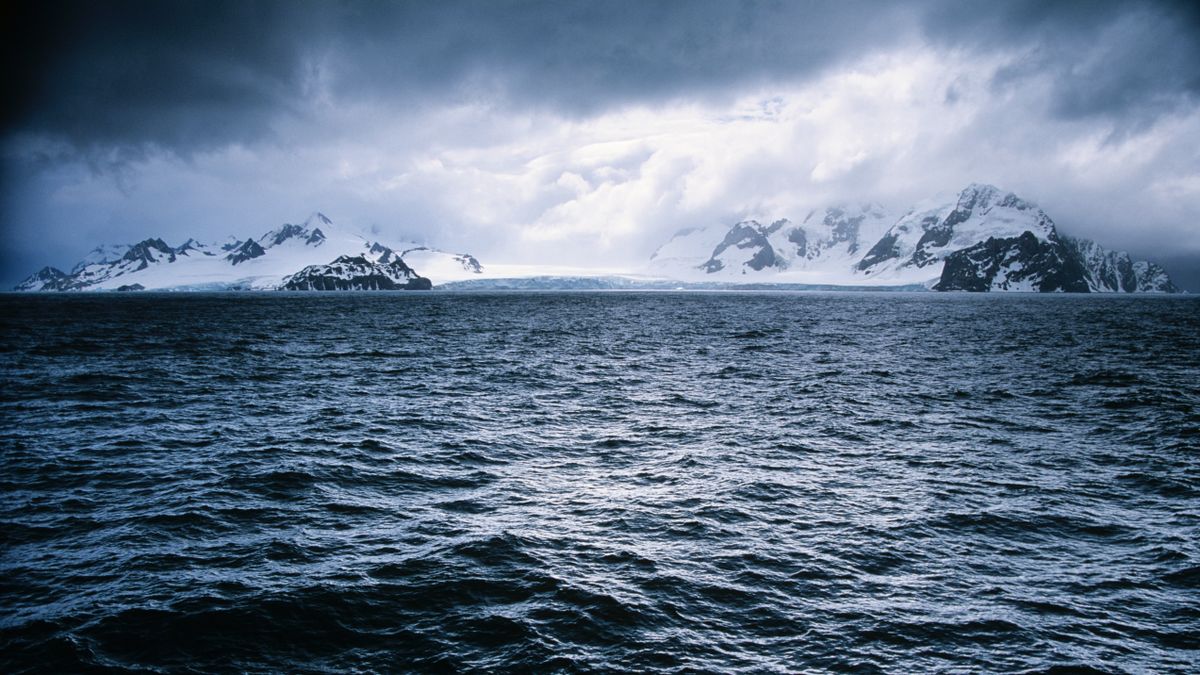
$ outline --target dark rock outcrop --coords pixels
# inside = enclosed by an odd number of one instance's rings
[[[877,242],[872,247],[864,257],[857,265],[858,270],[865,270],[881,262],[899,257],[900,253],[896,246],[898,238],[896,233],[888,232]]]
[[[341,256],[329,264],[309,266],[285,279],[282,289],[295,291],[312,290],[318,291],[351,290],[428,290],[432,288],[431,280],[420,276],[398,257],[388,262],[376,262],[361,256]]]
[[[941,276],[933,290],[998,291],[1019,290],[1045,292],[1144,292],[1175,293],[1179,291],[1161,267],[1153,263],[1132,260],[1126,253],[1109,251],[1090,241],[1062,237],[1052,230],[1047,240],[1041,240],[1028,231],[1015,238],[993,238],[948,255]]]
[[[1028,231],[1016,238],[993,238],[953,253],[946,257],[942,274],[934,289],[940,291],[958,290],[980,292],[995,290],[1019,290],[1043,292],[1088,292],[1089,288],[1083,267],[1076,256],[1056,237],[1044,241]]]
[[[225,258],[235,265],[265,255],[265,250],[260,244],[252,239],[248,239],[243,242]]]
[[[766,227],[755,221],[743,221],[733,226],[720,244],[718,244],[709,260],[702,264],[700,268],[710,273],[716,272],[724,268],[724,263],[719,257],[730,248],[751,251],[750,257],[742,264],[758,272],[768,267],[780,266],[781,260],[768,239],[770,235],[787,225],[789,221],[785,219],[776,221]]]
[[[302,236],[307,237],[312,236],[303,225],[289,224],[285,224],[283,227],[269,234],[266,240],[266,247],[270,247],[278,245],[292,238]]]
[[[165,258],[172,263],[175,259],[175,250],[159,238],[144,240],[130,247],[122,259],[136,264],[136,269],[143,269],[156,262],[161,258]]]

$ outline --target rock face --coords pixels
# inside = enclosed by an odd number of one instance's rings
[[[1041,210],[1011,193],[1005,193],[990,185],[972,184],[960,193],[955,203],[928,209],[913,209],[898,220],[871,248],[856,266],[856,270],[867,276],[905,275],[928,267],[935,277],[941,269],[936,269],[951,253],[995,238],[1005,239],[1019,237],[1027,231],[1041,241],[1048,240],[1054,225]]]
[[[107,245],[95,248],[67,274],[55,268],[45,268],[25,280],[15,288],[21,291],[52,291],[144,289],[211,290],[268,290],[281,288],[290,280],[318,265],[332,269],[328,279],[320,279],[321,274],[311,274],[308,285],[314,289],[338,289],[360,285],[365,288],[419,288],[431,283],[431,277],[449,281],[482,273],[482,265],[471,254],[453,253],[415,244],[393,248],[341,229],[322,213],[315,213],[304,222],[284,224],[256,238],[239,239],[231,237],[222,243],[206,244],[191,238],[175,248],[159,238],[151,238],[132,245]],[[337,276],[348,270],[342,258],[363,258],[368,264],[381,263],[380,269],[364,272],[357,281],[348,281],[355,276]],[[418,275],[413,268],[425,270],[425,276]]]
[[[1133,261],[1127,253],[1110,251],[1089,240],[1063,237],[1064,243],[1071,248],[1083,267],[1089,288],[1093,292],[1150,292],[1173,293],[1180,291],[1169,279],[1165,270],[1155,263],[1142,261]]]
[[[70,290],[71,276],[54,267],[47,266],[27,278],[13,288],[17,291],[55,291]]]
[[[837,206],[810,213],[798,227],[784,218],[765,226],[754,220],[740,222],[727,229],[696,228],[679,232],[650,258],[655,272],[686,281],[739,279],[741,283],[819,283],[849,286],[903,286],[918,284],[938,290],[1072,292],[1178,292],[1164,270],[1153,263],[1133,261],[1126,253],[1108,251],[1094,242],[1061,236],[1050,217],[1033,203],[989,185],[971,184],[951,202],[913,208],[892,223],[877,205]]]
[[[1032,232],[1025,232],[1018,237],[1001,239],[994,238],[948,255],[940,279],[934,286],[934,291],[961,290],[979,292],[991,291],[1088,292],[1084,269],[1066,246],[1056,239],[1048,241],[1039,239]]]
[[[716,272],[722,270],[730,263],[743,265],[758,272],[769,267],[786,266],[785,262],[776,252],[769,237],[790,223],[785,219],[776,221],[765,227],[754,221],[746,221],[736,224],[715,248],[711,257],[702,265],[706,272]]]
[[[1110,252],[1091,241],[1060,237],[1055,233],[1048,241],[1039,241],[1027,232],[1016,238],[992,239],[948,255],[941,277],[933,288],[940,291],[958,290],[973,291],[1011,290],[1045,292],[1079,292],[1174,293],[1178,290],[1161,267],[1153,263],[1132,261],[1126,252]]]
[[[418,275],[400,259],[394,259],[389,262],[378,262],[370,260],[363,256],[340,256],[330,264],[309,266],[285,279],[282,289],[295,291],[368,290],[429,290],[432,286],[430,280]]]
[[[235,248],[226,258],[233,266],[262,256],[266,254],[265,250],[259,243],[252,239],[247,239]]]

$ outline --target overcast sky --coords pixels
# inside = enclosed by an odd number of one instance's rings
[[[98,243],[256,235],[319,209],[341,224],[377,232],[381,240],[413,239],[478,255],[482,260],[616,266],[639,264],[679,228],[757,217],[802,219],[809,208],[845,199],[875,200],[898,212],[921,199],[952,195],[970,182],[990,182],[1042,205],[1062,231],[1160,261],[1186,286],[1200,291],[1200,11],[1194,3],[923,0],[908,2],[567,1],[543,2],[152,2],[6,3],[2,9],[5,105],[0,106],[0,280],[7,286],[47,263],[66,268]]]

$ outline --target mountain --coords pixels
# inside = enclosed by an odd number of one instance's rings
[[[856,270],[868,276],[927,276],[923,269],[938,269],[948,254],[993,238],[1015,238],[1028,231],[1041,242],[1047,240],[1053,230],[1053,224],[1041,210],[1011,193],[1005,193],[990,185],[971,184],[960,193],[956,202],[927,209],[912,209],[891,226],[857,264]]]
[[[88,265],[95,264],[109,263],[120,259],[130,247],[129,245],[111,244],[107,244],[96,247],[72,268],[71,273],[75,274]]]
[[[1127,253],[1110,251],[1089,240],[1063,237],[1064,243],[1069,246],[1082,263],[1089,289],[1094,292],[1178,292],[1164,269],[1155,263],[1143,261],[1133,261]]]
[[[420,276],[400,258],[394,258],[387,262],[370,260],[363,255],[355,256],[340,256],[330,264],[309,266],[295,274],[285,278],[281,288],[285,290],[430,290],[432,285],[429,279]]]
[[[20,291],[55,291],[72,290],[72,276],[54,267],[47,266],[28,277],[17,285],[13,290]]]
[[[1087,292],[1091,290],[1085,280],[1085,270],[1071,251],[1055,238],[1041,239],[1029,230],[1016,237],[1002,238],[990,237],[985,241],[947,255],[940,279],[933,285],[934,290],[960,290],[980,292],[991,291]]]
[[[1061,236],[1050,217],[1035,204],[990,185],[972,184],[963,189],[952,202],[928,204],[910,209],[889,226],[886,212],[878,205],[837,206],[810,213],[798,227],[784,218],[765,226],[756,221],[742,221],[728,228],[694,228],[680,232],[651,256],[651,269],[660,275],[685,281],[741,279],[743,283],[821,284],[892,287],[920,284],[935,290],[1074,292],[1178,292],[1164,270],[1154,263],[1133,261],[1126,253],[1109,251],[1092,241]]]
[[[864,242],[872,242],[887,226],[887,213],[878,204],[836,205],[816,212],[812,210],[798,226],[785,218],[764,225],[755,220],[741,221],[725,231],[720,228],[693,228],[679,232],[651,256],[652,267],[659,272],[686,281],[729,279],[764,281],[763,277],[769,277],[813,271],[818,272],[849,267],[860,258]]]
[[[484,267],[470,254],[452,253],[416,244],[393,248],[341,228],[322,213],[315,213],[302,223],[289,223],[243,240],[233,236],[220,243],[204,243],[191,238],[174,248],[160,238],[149,238],[132,245],[106,245],[95,248],[68,273],[48,267],[23,280],[15,289],[23,291],[110,290],[212,290],[235,289],[267,290],[307,283],[314,289],[356,287],[379,289],[428,287],[432,282],[459,281],[482,273]],[[356,268],[354,260],[361,258],[366,267]]]

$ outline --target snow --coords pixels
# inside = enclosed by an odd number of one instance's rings
[[[477,272],[469,264],[464,254],[456,254],[421,246],[404,250],[401,254],[403,261],[423,276],[430,279],[434,284],[438,284],[480,278],[488,271],[491,266],[484,267],[483,271]]]
[[[745,221],[734,226],[754,228],[766,238],[776,260],[776,264],[757,271],[747,264],[762,247],[758,246],[741,247],[731,246],[718,253],[717,249],[732,229],[727,226],[712,226],[685,230],[677,234],[654,254],[643,272],[648,275],[688,282],[777,283],[827,285],[890,285],[924,283],[938,275],[925,272],[910,275],[903,279],[866,277],[855,273],[854,267],[891,224],[887,213],[879,204],[837,205],[812,211],[800,225],[785,219],[779,227],[752,221]],[[708,273],[701,267],[710,260],[720,261],[721,269]],[[796,240],[804,241],[803,252]]]
[[[972,184],[960,193],[956,202],[910,211],[884,234],[894,236],[893,249],[897,255],[869,266],[861,273],[873,279],[911,280],[940,276],[945,256],[991,238],[1015,238],[1027,231],[1033,233],[1039,240],[1046,241],[1054,236],[1053,222],[1035,205],[989,185]],[[927,233],[947,232],[950,236],[944,245],[935,236],[932,241],[925,239]]]
[[[36,274],[20,284],[19,290],[72,287],[88,290],[112,290],[135,283],[149,290],[274,289],[305,268],[330,264],[343,255],[386,264],[397,257],[435,285],[475,280],[612,277],[659,281],[846,286],[933,286],[940,278],[947,255],[993,238],[1008,239],[1029,232],[1043,242],[1063,243],[1085,264],[1091,291],[1174,291],[1166,272],[1153,263],[1133,262],[1125,252],[1109,252],[1093,242],[1059,237],[1050,218],[1033,204],[989,185],[971,184],[951,202],[919,204],[894,221],[879,204],[842,204],[810,211],[803,220],[744,221],[731,226],[713,224],[679,231],[656,251],[645,265],[635,268],[584,268],[550,265],[483,264],[466,254],[446,251],[413,242],[395,245],[370,239],[315,211],[301,224],[285,224],[254,237],[204,244],[189,240],[175,247],[155,238],[133,245],[108,244],[92,250],[73,270],[74,277],[52,279]],[[1023,268],[1013,265],[1004,269],[993,285],[1009,290],[1032,290],[1033,281],[1010,279]],[[231,256],[250,241],[262,247],[262,254],[233,264]]]
[[[263,255],[233,264],[230,259],[236,245],[248,241],[232,236],[219,243],[203,244],[191,240],[165,254],[152,246],[147,247],[148,261],[121,259],[132,247],[128,245],[111,245],[97,248],[76,267],[87,290],[113,290],[126,285],[139,284],[149,290],[208,290],[234,288],[256,290],[269,290],[281,286],[285,278],[311,266],[329,264],[341,256],[363,256],[376,261],[384,253],[370,253],[375,241],[349,229],[338,226],[323,213],[315,212],[301,224],[285,224],[252,238],[265,250]],[[412,244],[397,247],[383,244],[380,249],[399,253],[410,267],[435,283],[471,278],[476,274],[469,264],[470,256]]]
[[[677,234],[653,255],[645,269],[646,274],[688,282],[763,283],[859,286],[933,286],[940,278],[948,255],[991,239],[1014,239],[1029,231],[1041,242],[1076,246],[1089,274],[1092,291],[1165,290],[1174,288],[1160,267],[1132,263],[1127,254],[1109,252],[1092,242],[1061,239],[1051,219],[1037,205],[988,184],[972,183],[950,201],[925,201],[892,222],[883,208],[873,204],[839,205],[811,212],[799,225],[788,222],[777,228],[754,221],[690,229]],[[1032,291],[1038,282],[1030,278],[1012,279],[1010,275],[1030,277],[1020,264],[1012,264],[994,283],[1005,290]],[[1130,290],[1122,285],[1133,273],[1139,288]],[[1116,279],[1115,287],[1104,281]]]
[[[651,255],[651,261],[656,269],[665,270],[695,270],[711,257],[714,249],[721,241],[729,230],[728,226],[709,225],[702,227],[689,228],[679,231],[667,242]]]
[[[74,274],[78,272],[89,265],[96,264],[109,263],[120,259],[130,247],[128,244],[103,244],[91,250],[88,254],[73,267],[70,273]]]

